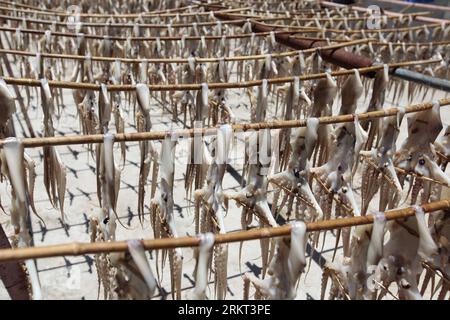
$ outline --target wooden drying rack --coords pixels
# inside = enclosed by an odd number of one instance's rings
[[[15,261],[69,255],[93,254],[107,252],[128,251],[128,245],[126,241],[98,243],[73,243],[57,245],[0,250],[0,262]],[[250,19],[270,19],[264,16],[244,15],[235,12],[247,11],[251,8],[237,8],[235,9],[200,12],[176,12],[168,10],[161,12],[150,12],[139,14],[81,14],[80,17],[91,18],[113,18],[124,19],[133,18],[203,16],[220,13],[237,18],[229,23],[244,23]],[[255,240],[265,238],[289,236],[291,231],[291,224],[279,227],[255,229],[215,235],[215,244]],[[115,141],[161,140],[168,136],[192,136],[196,134],[214,134],[218,128],[204,128],[187,130],[116,134]],[[71,136],[22,139],[24,146],[29,148],[53,145],[65,145],[85,143],[102,143],[104,135],[88,135],[84,136]],[[372,223],[374,219],[372,215],[312,222],[307,224],[307,232],[336,229]],[[164,239],[142,240],[143,247],[148,250],[167,249],[179,247],[197,247],[200,241],[197,236]],[[306,126],[306,119],[301,120],[279,121],[233,125],[233,130],[254,130],[288,128]],[[408,106],[403,109],[394,108],[358,114],[359,121],[394,115],[400,111],[408,113],[429,110],[433,106],[432,102]],[[48,81],[51,87],[76,89],[99,90],[101,85],[55,81]],[[150,91],[194,90],[201,90],[201,84],[190,84],[188,85],[149,85]],[[239,83],[214,83],[208,84],[209,89],[224,88],[243,88],[261,85],[262,80]],[[391,220],[409,217],[415,215],[415,207],[396,209],[385,212],[386,219]],[[7,11],[64,17],[72,15],[68,13],[53,11],[27,10],[14,8],[0,7],[0,11]],[[421,205],[424,211],[429,213],[450,209],[450,200],[443,200]],[[319,123],[324,124],[351,122],[355,120],[355,115],[344,115],[319,118]],[[6,83],[15,85],[40,86],[40,80],[28,79],[5,78]],[[441,62],[440,60],[432,59],[390,64],[389,68]],[[131,85],[107,85],[108,91],[131,91],[136,89]],[[111,40],[156,40],[158,37],[110,37]],[[182,40],[201,40],[203,37],[160,37],[160,41]],[[267,79],[269,84],[276,84],[292,82],[294,77]],[[371,66],[358,69],[361,74],[369,74],[381,69],[384,66]],[[253,36],[248,34],[236,36],[206,36],[205,39],[242,38]],[[272,31],[264,33],[254,33],[255,36],[264,36],[272,34],[296,34],[290,31]],[[322,79],[326,74],[314,74],[299,77],[300,80]],[[330,73],[335,76],[339,76],[353,74],[352,69]],[[35,34],[44,34],[44,30],[24,29],[20,32]],[[389,20],[411,16],[408,14],[389,14]],[[52,32],[53,36],[79,37],[79,34],[72,34]],[[304,28],[297,28],[303,32],[322,32],[320,28]],[[344,11],[341,6],[327,3],[329,7],[334,5],[335,9],[324,11],[333,12]],[[84,59],[85,57],[66,55],[59,55],[53,58],[69,58]],[[440,99],[440,106],[450,105],[450,99]],[[85,38],[104,39],[104,36],[92,35],[84,35]],[[395,29],[396,33],[400,30],[417,30],[421,28],[411,27]],[[363,18],[336,18],[345,21],[356,21]],[[429,18],[415,14],[416,20],[425,21]],[[192,5],[190,8],[204,7],[209,8],[215,5]],[[17,28],[0,28],[2,31],[15,32]],[[273,17],[273,20],[285,20],[287,16]],[[319,17],[316,21],[329,21],[333,19]],[[15,54],[14,50],[2,50],[3,53]],[[189,7],[174,9],[180,11],[189,9]],[[231,57],[245,60],[249,57]],[[374,32],[388,31],[390,29],[381,29]],[[247,18],[239,21],[239,15]],[[129,59],[129,62],[135,62],[139,59]],[[4,140],[0,140],[0,147],[4,145]],[[43,54],[42,56],[52,57],[51,54]],[[34,54],[22,52],[24,56]],[[1,0],[0,3],[12,4]],[[151,59],[142,59],[142,61],[151,61]],[[288,27],[276,25],[277,28]],[[254,59],[262,59],[261,55]],[[381,45],[390,45],[379,43],[374,43]],[[196,59],[199,63],[202,59]]]

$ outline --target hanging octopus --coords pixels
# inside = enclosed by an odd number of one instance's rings
[[[167,137],[162,143],[160,158],[160,165],[161,169],[159,175],[159,193],[152,199],[150,208],[151,222],[155,239],[165,238],[169,237],[174,238],[178,237],[173,209],[174,204],[173,195],[174,168],[175,148],[176,141],[172,141],[172,137]],[[163,267],[168,253],[169,257],[170,266],[172,297],[177,299],[181,299],[181,281],[183,256],[180,248],[176,248],[162,251],[161,268]],[[157,262],[157,271],[158,277],[160,271]],[[159,252],[157,255],[157,261]]]

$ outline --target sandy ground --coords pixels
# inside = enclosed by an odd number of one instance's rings
[[[67,220],[63,223],[60,213],[50,205],[43,183],[42,149],[27,149],[26,151],[36,162],[37,177],[35,193],[35,201],[36,207],[45,224],[34,215],[32,216],[33,234],[36,246],[65,243],[76,241],[89,242],[89,219],[91,209],[98,206],[95,177],[95,161],[88,155],[86,146],[76,145],[57,147],[64,163],[67,167],[67,190],[65,204]],[[37,263],[44,299],[98,299],[98,281],[92,255],[39,259]],[[117,212],[126,228],[117,225],[117,240],[140,238],[152,238],[153,234],[147,217],[142,227],[137,216],[137,191],[139,167],[139,149],[137,143],[127,143],[127,160],[122,172]],[[259,241],[248,241],[243,246],[242,260],[239,264],[238,251],[239,244],[230,244],[228,263],[228,299],[241,299],[243,284],[241,276],[246,272],[251,272],[258,276],[261,269]],[[185,166],[181,161],[186,155],[182,150],[182,144],[187,142],[180,141],[177,150],[177,161],[175,169],[175,212],[177,228],[180,236],[194,235],[193,210],[185,196],[184,185]],[[298,289],[297,299],[320,299],[321,265],[332,256],[335,241],[334,232],[329,232],[322,252],[313,251],[311,268],[307,275],[302,277]],[[66,106],[60,121],[55,122],[57,135],[67,135],[80,134],[79,124],[70,90],[64,90],[64,99]],[[248,99],[242,90],[229,90],[227,93],[229,106],[236,112],[238,122],[249,121]],[[183,298],[189,298],[195,282],[192,272],[195,262],[192,249],[183,249],[184,260],[183,269]],[[181,124],[171,123],[172,115],[167,112],[162,112],[161,106],[154,101],[151,114],[154,130],[163,130],[181,128]],[[224,223],[231,232],[240,229],[240,209],[232,202]],[[41,131],[42,112],[34,100],[29,111],[35,130]],[[169,268],[167,264],[163,277],[161,293],[154,299],[170,298]],[[232,155],[235,161],[232,165],[238,174],[242,174],[243,150],[241,144]],[[239,181],[228,172],[224,179],[224,188],[228,190],[239,190]],[[2,202],[7,212],[10,200],[9,185],[2,183],[0,189]],[[0,213],[0,222],[10,236],[12,232],[8,214]],[[450,108],[444,107],[441,112],[443,122],[448,125],[450,121]],[[131,111],[127,116],[127,132],[133,132],[133,116]],[[406,132],[406,121],[403,122],[399,143],[404,140]],[[0,299],[10,298],[0,282]],[[273,117],[273,102],[268,111],[268,118]],[[117,163],[120,159],[120,152],[117,146],[115,155]],[[210,285],[209,297],[214,297],[213,285]],[[406,98],[402,98],[401,106],[407,105]],[[442,97],[443,92],[437,92],[435,98]],[[154,264],[154,256],[151,251],[149,257]],[[393,106],[389,96],[386,105]],[[149,205],[149,189],[145,203]],[[376,209],[376,199],[372,203],[372,208]],[[160,150],[160,142],[154,145]],[[432,98],[429,94],[425,101]],[[420,104],[423,100],[415,99]],[[318,251],[323,246],[319,244]],[[357,197],[359,201],[359,191]]]

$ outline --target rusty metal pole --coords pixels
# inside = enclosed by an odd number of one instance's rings
[[[28,281],[26,273],[24,269],[19,261],[13,261],[11,262],[6,262],[0,263],[0,277],[9,295],[12,300],[29,300],[30,298],[28,287]],[[11,245],[8,238],[5,233],[2,226],[0,224],[0,248],[5,249],[11,249]]]
[[[342,48],[338,49],[320,50],[321,57],[326,61],[347,69],[368,67],[373,65],[373,61],[369,58],[346,51]],[[425,85],[444,91],[450,92],[450,83],[448,80],[424,75],[416,72],[401,68],[397,68],[391,71],[392,75],[406,80]],[[275,34],[276,41],[291,48],[298,50],[313,48],[328,45],[323,41],[301,39],[293,37],[292,34]],[[252,32],[269,32],[275,30],[275,27],[268,26],[263,23],[251,20],[252,26]],[[214,13],[217,18],[230,21],[240,19],[234,24],[241,26],[246,22],[242,22],[242,17],[231,16],[224,13]],[[337,4],[324,1],[322,3],[326,5],[338,7],[347,7],[344,5]],[[365,73],[363,76],[374,77],[375,72]],[[355,8],[353,5],[351,8]]]
[[[369,58],[346,51],[341,48],[337,49],[321,50],[321,56],[324,60],[347,69],[358,68],[362,68],[372,66],[373,61]],[[324,41],[308,40],[295,38],[290,34],[281,34],[277,33],[275,36],[276,41],[280,43],[296,50],[300,50],[318,47],[326,45],[328,44]],[[268,26],[262,23],[251,21],[252,25],[252,31],[256,33],[275,31],[276,28]],[[214,13],[214,16],[222,20],[229,20],[227,21],[238,20],[235,24],[239,26],[245,25],[241,17],[231,16],[224,13]],[[366,76],[373,77],[375,73],[374,72],[366,74]]]

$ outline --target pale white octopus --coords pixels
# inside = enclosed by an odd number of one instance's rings
[[[246,287],[252,283],[256,290],[255,297],[259,298],[280,300],[285,299],[291,300],[296,298],[297,284],[306,264],[306,258],[305,254],[307,237],[306,232],[306,225],[303,221],[292,222],[290,238],[276,238],[276,243],[275,252],[270,263],[267,278],[263,280],[258,278],[251,274],[245,274]],[[249,292],[249,289],[244,289],[244,292]],[[248,296],[243,298],[248,299]]]
[[[222,181],[227,167],[229,152],[231,146],[233,134],[233,129],[228,125],[222,125],[218,130],[217,138],[212,142],[212,161],[207,173],[206,184],[203,188],[195,191],[196,227],[196,232],[214,232],[216,229],[218,233],[223,234],[227,232],[224,221],[224,211],[223,206],[224,198],[222,186]],[[226,295],[227,287],[226,281],[227,277],[227,270],[228,248],[227,244],[219,244],[214,247],[214,262],[215,278],[216,298],[220,300],[224,299]],[[213,226],[216,222],[216,227]]]
[[[173,192],[175,151],[176,141],[170,137],[166,137],[162,143],[160,158],[160,165],[161,169],[159,173],[159,192],[151,201],[150,211],[151,221],[155,239],[169,237],[176,238],[178,236],[173,209],[174,205]],[[179,247],[174,249],[164,250],[161,265],[163,265],[168,251],[170,264],[172,296],[181,299],[181,282],[183,254]],[[159,273],[158,261],[157,262],[157,273]],[[158,251],[156,254],[158,260]]]

